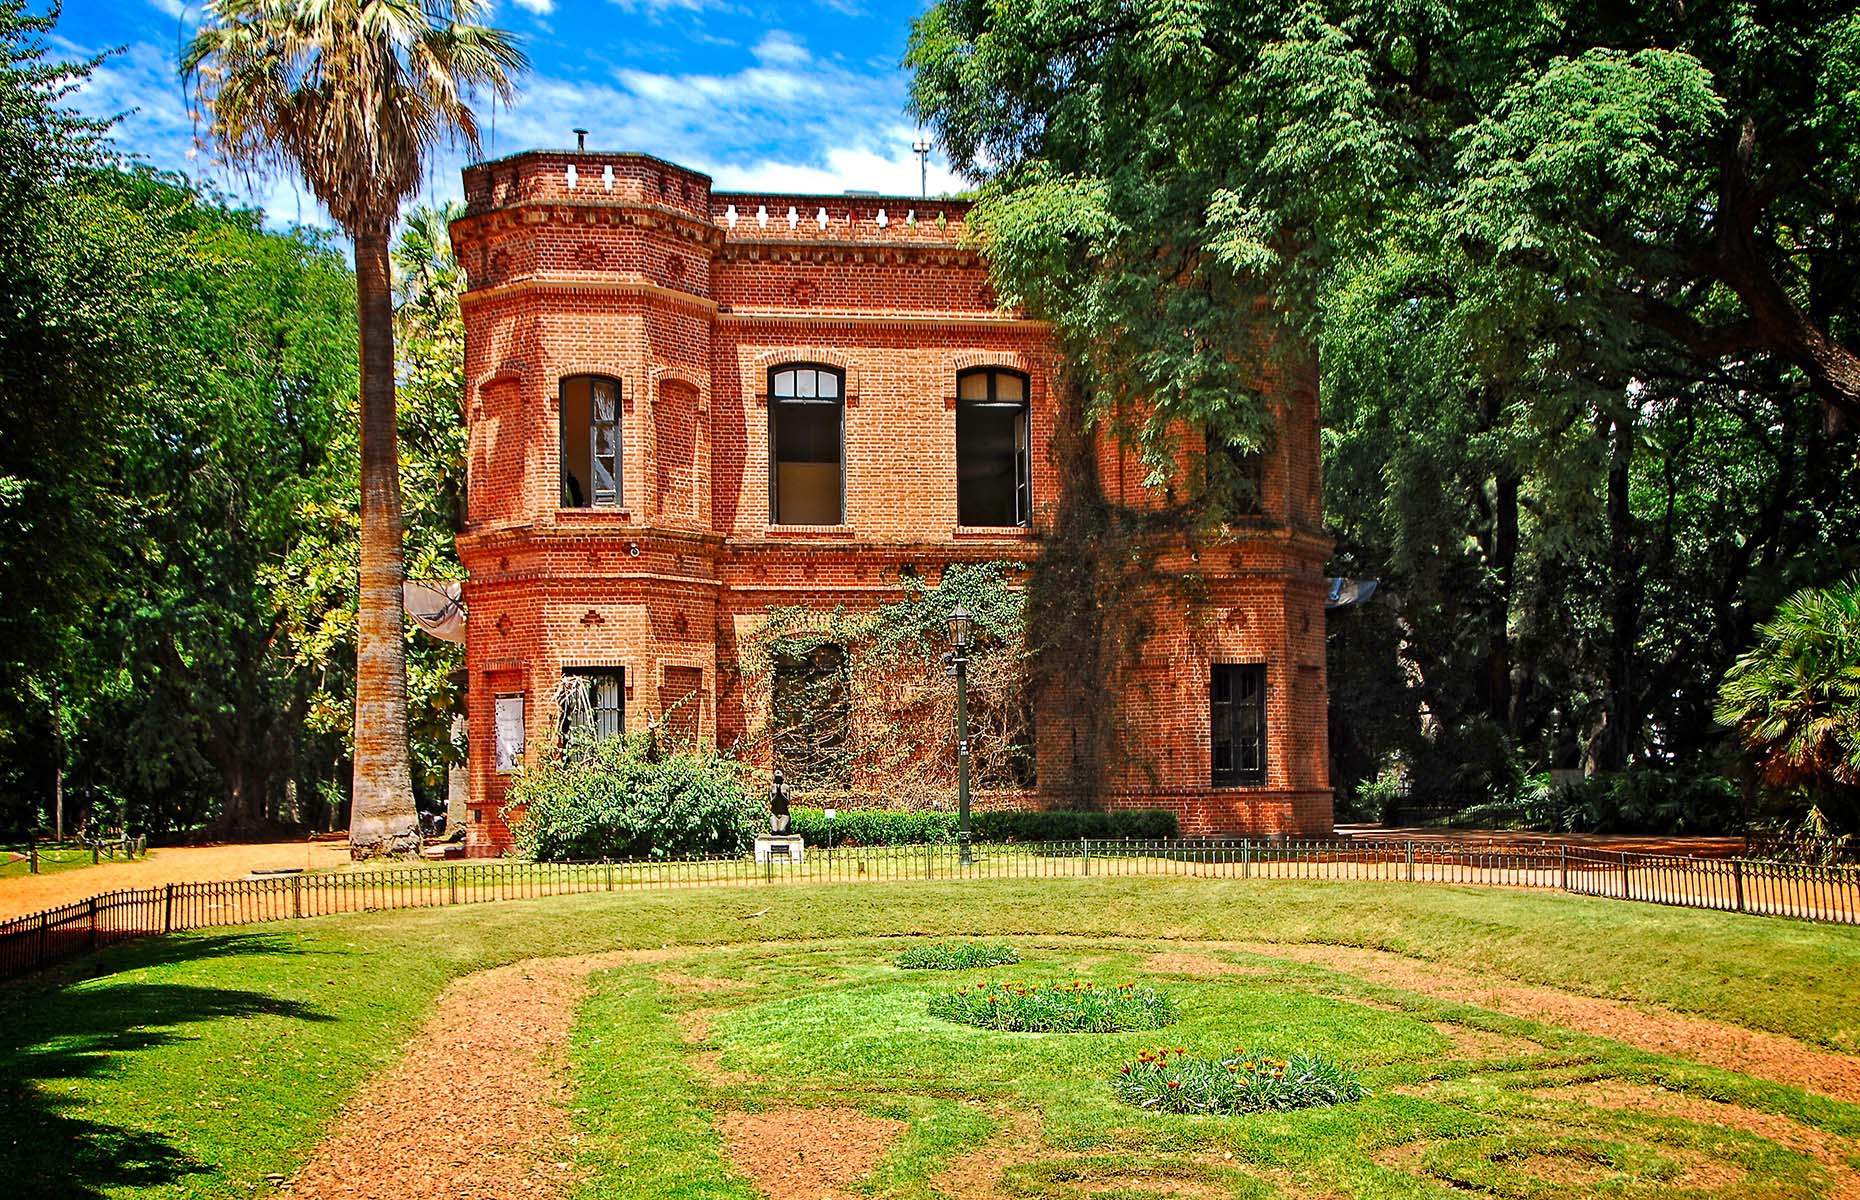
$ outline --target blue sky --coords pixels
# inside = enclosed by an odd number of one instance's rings
[[[642,151],[708,172],[722,189],[838,192],[855,188],[916,195],[919,169],[909,146],[918,132],[902,111],[909,80],[899,65],[912,20],[929,0],[803,0],[753,5],[726,0],[494,0],[489,21],[519,34],[533,65],[512,108],[483,114],[485,158],[537,147],[573,146],[572,127],[588,127],[590,149]],[[209,150],[199,148],[176,66],[179,49],[200,21],[200,0],[67,0],[54,40],[54,52],[72,57],[120,47],[70,103],[95,116],[124,114],[116,136],[120,146],[157,167],[184,172],[265,210],[273,223],[327,224],[327,217],[292,179],[245,181],[215,164]],[[423,200],[457,198],[464,151],[449,151],[436,159]],[[928,184],[932,195],[964,186],[933,153]]]

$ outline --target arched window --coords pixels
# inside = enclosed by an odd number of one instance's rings
[[[770,442],[770,520],[777,525],[838,525],[844,522],[844,376],[837,369],[809,364],[793,364],[772,368],[769,378]]]
[[[566,507],[618,507],[623,503],[622,470],[621,386],[618,380],[602,376],[582,375],[563,378],[560,387],[560,428],[561,506]]]
[[[958,524],[968,526],[1027,526],[1031,515],[1027,377],[1017,372],[992,368],[963,371],[957,378],[956,439]]]

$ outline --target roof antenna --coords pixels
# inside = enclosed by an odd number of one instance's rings
[[[919,138],[912,144],[913,153],[920,159],[920,198],[927,198],[927,162],[929,153],[932,147],[930,142],[920,134]]]
[[[575,128],[571,131],[577,136],[577,152],[585,152],[586,146],[586,138],[589,131],[584,128]]]

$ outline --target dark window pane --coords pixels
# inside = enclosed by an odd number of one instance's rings
[[[1030,513],[1027,413],[1024,380],[1015,373],[993,370],[975,370],[959,375],[956,427],[958,523],[975,526],[1020,526],[1028,524]]]
[[[774,372],[771,377],[771,519],[775,524],[834,525],[843,522],[844,475],[841,388],[837,373],[823,369],[793,367]]]
[[[1260,450],[1222,441],[1210,430],[1205,462],[1209,494],[1228,515],[1255,515],[1262,512],[1264,458]]]
[[[621,504],[622,490],[620,386],[617,381],[601,377],[577,376],[562,380],[560,394],[561,505],[565,507],[614,506]]]
[[[620,668],[570,669],[563,674],[566,686],[563,691],[562,717],[565,729],[588,729],[601,738],[619,737],[625,730],[624,711],[625,705],[624,670]]]
[[[1265,666],[1261,664],[1212,664],[1210,671],[1210,718],[1212,783],[1216,786],[1262,784],[1265,778]]]

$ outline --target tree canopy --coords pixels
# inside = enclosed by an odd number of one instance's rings
[[[915,107],[959,166],[984,180],[972,223],[1004,297],[1055,323],[1097,426],[1141,447],[1159,476],[1170,468],[1173,430],[1202,423],[1247,444],[1270,435],[1257,383],[1275,355],[1316,354],[1325,412],[1326,518],[1339,538],[1335,572],[1382,579],[1381,602],[1337,616],[1332,634],[1333,778],[1346,789],[1391,769],[1458,802],[1514,794],[1525,772],[1553,767],[1718,769],[1722,742],[1711,719],[1718,679],[1761,618],[1794,587],[1852,569],[1860,537],[1852,427],[1860,413],[1860,267],[1853,242],[1860,181],[1860,21],[1847,4],[1567,6],[1439,0],[1405,3],[943,0],[917,22],[908,54]]]

